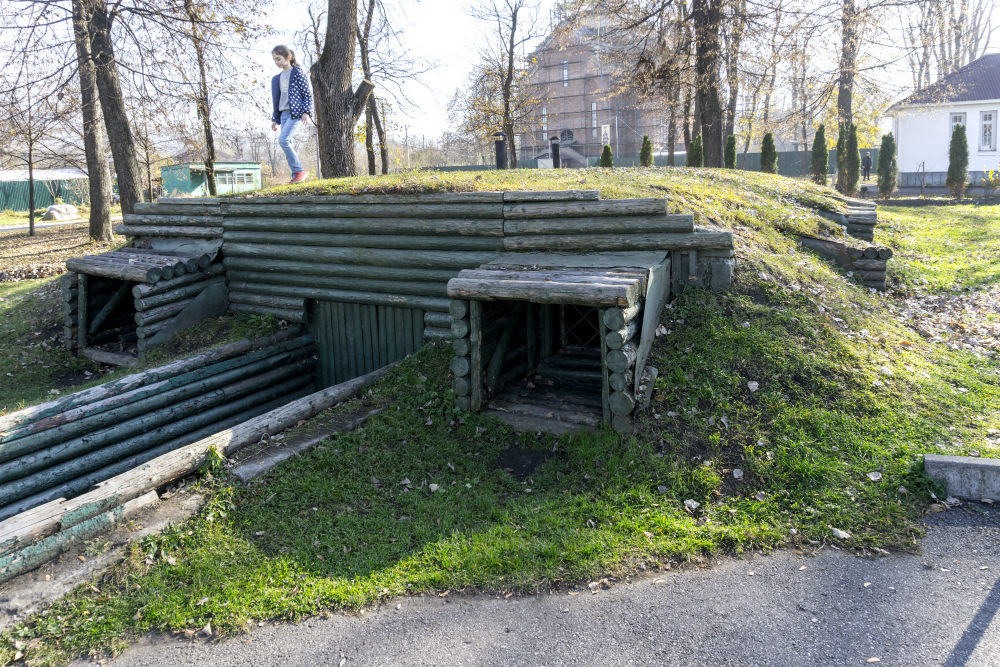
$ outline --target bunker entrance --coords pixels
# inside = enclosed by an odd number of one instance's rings
[[[596,427],[602,420],[602,377],[600,316],[598,308],[571,304],[546,304],[500,301],[484,304],[484,320],[490,323],[483,331],[483,358],[486,365],[483,410],[525,430],[543,430],[559,432]]]

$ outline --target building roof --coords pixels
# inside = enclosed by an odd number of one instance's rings
[[[893,106],[930,105],[1000,99],[1000,54],[987,54],[956,71],[940,79],[932,85],[917,91]]]
[[[32,174],[35,181],[54,181],[65,180],[88,179],[87,174],[76,169],[34,169]],[[16,170],[0,170],[0,182],[25,181],[29,180],[28,169],[18,169]]]

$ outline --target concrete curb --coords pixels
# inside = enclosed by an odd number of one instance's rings
[[[1000,459],[926,454],[924,458],[924,470],[927,475],[947,486],[949,496],[976,500],[985,499],[1000,501]]]

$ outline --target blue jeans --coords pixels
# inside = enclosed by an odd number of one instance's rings
[[[282,111],[280,115],[280,130],[278,140],[279,145],[284,152],[293,177],[296,173],[303,171],[303,166],[294,149],[293,144],[293,135],[302,121],[299,119],[293,119],[289,111]]]

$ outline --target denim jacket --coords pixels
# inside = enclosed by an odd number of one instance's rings
[[[299,119],[302,115],[311,113],[313,100],[307,79],[301,67],[293,66],[290,71],[288,89],[288,99],[290,115],[294,119]],[[272,122],[280,123],[279,101],[280,97],[280,74],[273,76],[271,84],[273,107]]]

